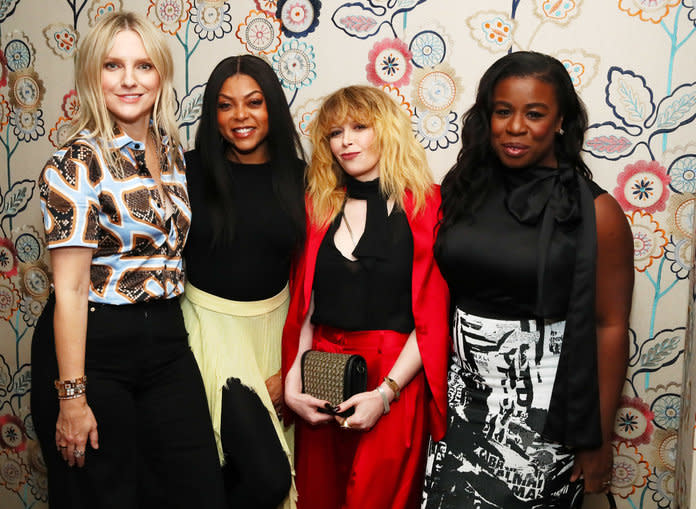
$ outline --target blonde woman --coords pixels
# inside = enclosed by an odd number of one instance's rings
[[[445,428],[448,294],[432,253],[439,200],[423,151],[411,133],[409,117],[383,91],[367,86],[351,86],[337,91],[325,100],[310,130],[314,151],[307,175],[309,222],[304,255],[299,263],[283,338],[286,405],[299,417],[296,424],[296,474],[299,508],[405,508],[418,506],[428,430],[439,440]],[[368,391],[356,395],[332,409],[328,403],[301,392],[301,356],[307,349],[361,354],[368,364]],[[345,419],[336,415],[350,409],[355,412]]]
[[[40,176],[41,205],[47,241],[51,250],[54,291],[38,323],[32,345],[33,381],[32,408],[36,429],[48,469],[50,508],[223,507],[222,481],[200,373],[188,345],[177,296],[183,291],[182,250],[191,220],[182,153],[173,116],[172,60],[165,42],[151,24],[133,12],[105,15],[82,42],[75,65],[80,109],[73,136],[46,164]]]

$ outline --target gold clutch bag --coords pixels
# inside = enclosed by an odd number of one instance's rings
[[[308,350],[303,355],[301,361],[302,391],[315,397],[329,402],[331,406],[335,406],[348,399],[355,394],[366,391],[367,385],[367,368],[365,359],[361,356],[356,354],[343,354]],[[344,417],[353,412],[352,407],[349,411],[338,414]]]

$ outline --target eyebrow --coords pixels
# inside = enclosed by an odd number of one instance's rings
[[[542,102],[537,102],[535,103],[529,103],[524,105],[525,108],[543,108],[548,109],[551,107],[547,104]],[[501,105],[512,106],[512,103],[503,100],[493,101],[493,105]]]
[[[263,92],[260,90],[256,89],[243,96],[243,99],[246,99],[253,95],[257,93],[261,94],[263,97]],[[221,92],[218,93],[218,98],[222,97],[226,98],[230,100],[234,100],[234,98],[228,95]]]

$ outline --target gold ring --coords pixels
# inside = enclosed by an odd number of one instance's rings
[[[341,425],[342,428],[346,429],[350,429],[350,426],[347,418],[346,418]]]

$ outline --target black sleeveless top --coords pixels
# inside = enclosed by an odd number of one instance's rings
[[[378,239],[380,254],[373,258],[361,257],[359,253],[366,241],[368,224],[353,253],[358,260],[352,261],[344,257],[335,246],[334,237],[343,216],[342,212],[337,215],[321,243],[317,257],[313,287],[315,307],[311,322],[351,331],[370,330],[392,330],[409,334],[415,327],[412,309],[413,238],[405,212],[394,208],[386,220],[384,235]],[[378,192],[378,181],[373,181],[374,192]],[[382,199],[376,205],[386,207],[386,202]]]

